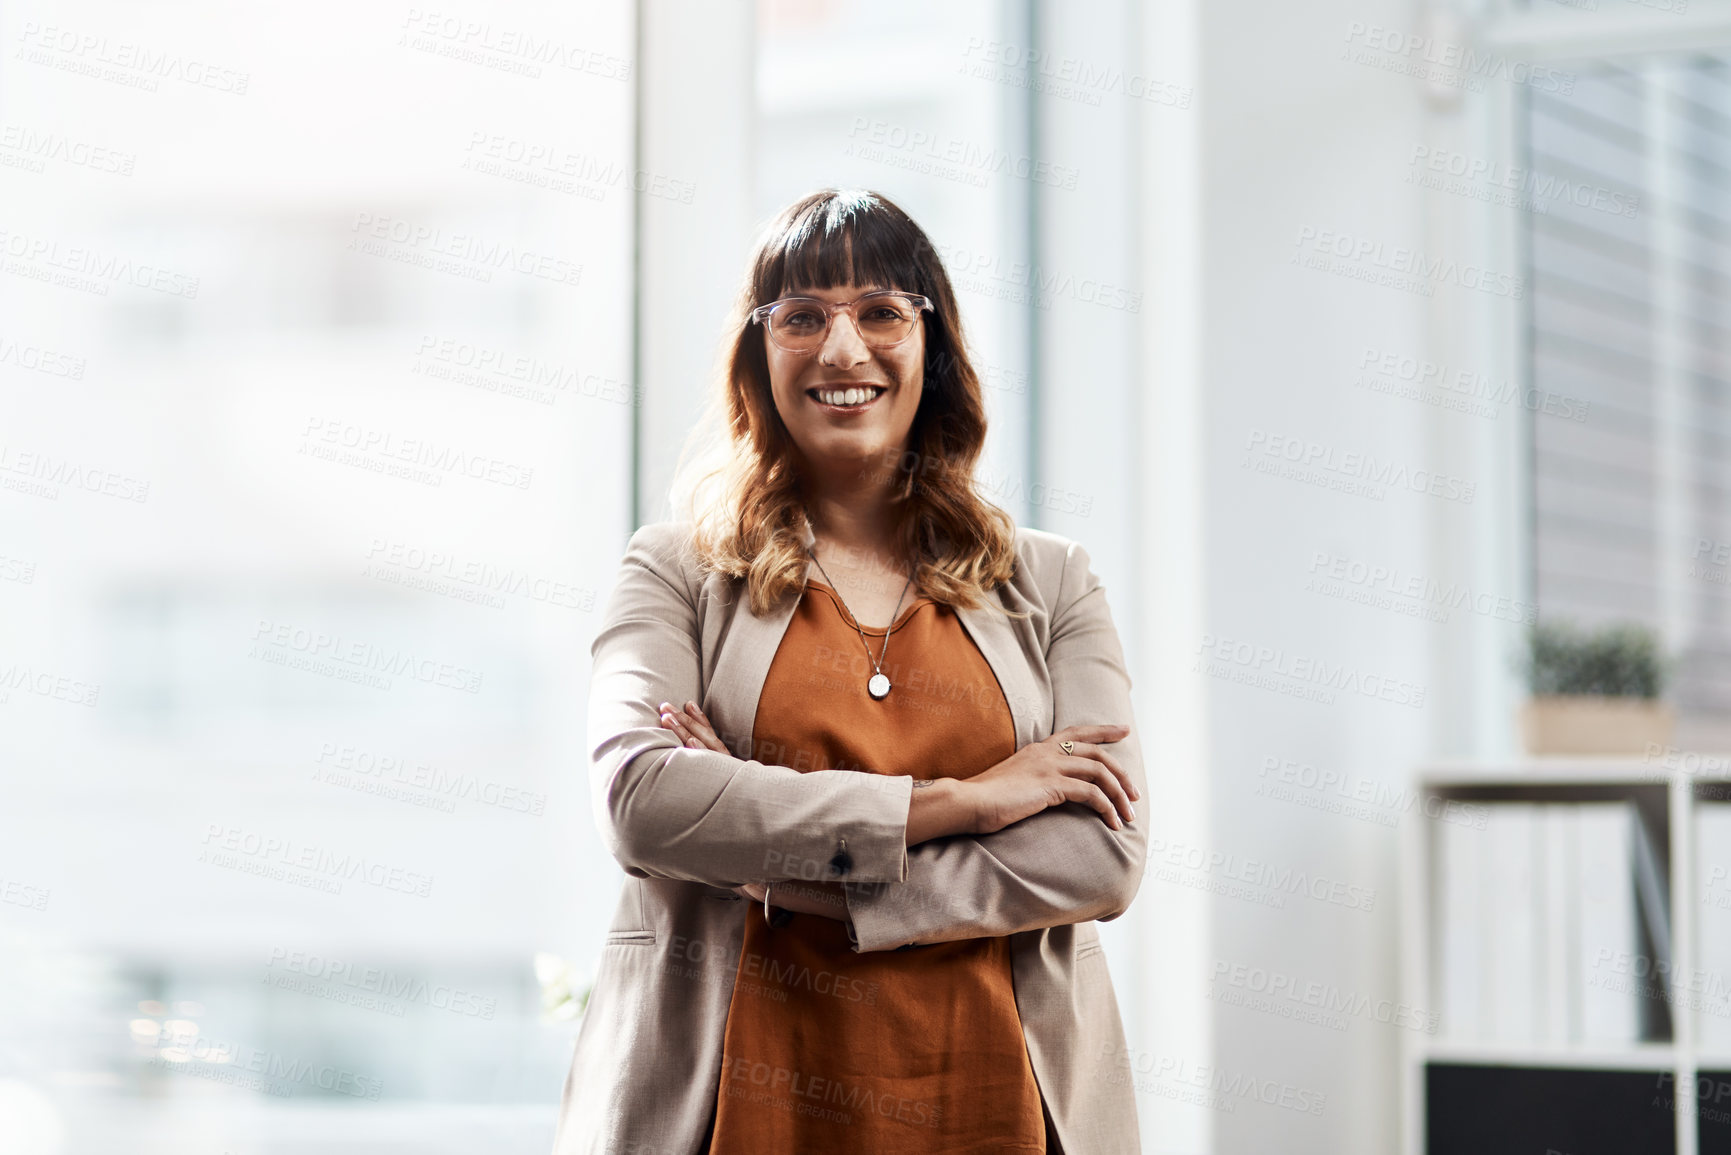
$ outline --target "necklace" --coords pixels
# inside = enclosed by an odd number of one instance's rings
[[[890,626],[886,628],[883,645],[877,658],[872,657],[870,649],[856,617],[848,610],[848,616],[853,621],[869,660],[873,663],[874,672],[867,684],[868,693],[875,700],[881,700],[886,697],[892,688],[890,680],[882,671],[881,664],[887,649],[890,633],[899,614],[900,606],[914,575],[910,573],[892,616]],[[813,546],[808,546],[807,551],[842,604],[843,608],[847,608],[839,590],[817,557]]]

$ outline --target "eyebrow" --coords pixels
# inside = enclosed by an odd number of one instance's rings
[[[810,297],[820,289],[812,287],[801,287],[787,290],[782,296],[797,297]],[[874,285],[860,287],[859,295],[866,295],[876,292],[893,291],[886,286]]]

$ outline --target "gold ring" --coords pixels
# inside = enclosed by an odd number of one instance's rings
[[[1073,755],[1074,745],[1072,741],[1062,741],[1059,745],[1066,755]]]

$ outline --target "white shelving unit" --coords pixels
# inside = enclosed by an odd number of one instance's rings
[[[1544,757],[1493,763],[1439,763],[1421,768],[1414,778],[1428,815],[1446,799],[1494,802],[1498,791],[1525,800],[1572,800],[1626,787],[1664,788],[1669,846],[1669,908],[1673,975],[1691,976],[1701,967],[1722,975],[1731,970],[1731,959],[1698,959],[1696,813],[1701,806],[1731,805],[1731,774],[1673,768],[1640,758]],[[1404,1155],[1436,1155],[1426,1149],[1427,1069],[1434,1063],[1500,1068],[1674,1073],[1676,1155],[1700,1155],[1696,1096],[1675,1089],[1694,1089],[1698,1071],[1731,1071],[1731,1054],[1704,1054],[1697,1048],[1698,1022],[1688,994],[1667,983],[1672,1023],[1672,1040],[1610,1047],[1587,1045],[1559,1047],[1486,1044],[1412,1032],[1402,1033],[1402,1138]],[[1402,844],[1402,997],[1410,1006],[1437,1008],[1439,986],[1434,980],[1434,840],[1437,818],[1415,824]],[[1731,759],[1715,753],[1698,761],[1723,768]],[[1716,852],[1713,861],[1731,862],[1731,845]],[[1715,1142],[1717,1151],[1731,1144],[1731,1127]],[[1731,1113],[1731,1098],[1716,1106]],[[1702,800],[1704,793],[1727,801]]]

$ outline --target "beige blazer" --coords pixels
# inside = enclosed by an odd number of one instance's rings
[[[1065,1155],[1131,1155],[1139,1151],[1136,1111],[1119,1011],[1095,925],[1125,912],[1144,876],[1147,812],[1115,832],[1095,811],[1067,802],[990,835],[950,837],[904,846],[912,776],[801,770],[754,758],[752,733],[760,692],[797,600],[761,619],[750,612],[742,582],[697,572],[687,523],[646,525],[632,536],[594,645],[587,731],[594,818],[627,878],[608,933],[563,1093],[554,1155],[697,1155],[706,1148],[720,1078],[723,1037],[747,917],[762,917],[762,908],[730,891],[745,882],[798,878],[842,881],[857,951],[883,951],[983,936],[1012,936],[1013,979],[1025,1040],[1052,1129]],[[1011,620],[987,605],[958,615],[995,674],[1013,714],[1018,748],[1075,723],[1129,722],[1131,735],[1109,748],[1148,797],[1129,679],[1106,594],[1082,547],[1052,533],[1018,528],[1016,573],[992,597],[1031,616]],[[699,701],[732,754],[686,748],[657,722],[659,702]]]

